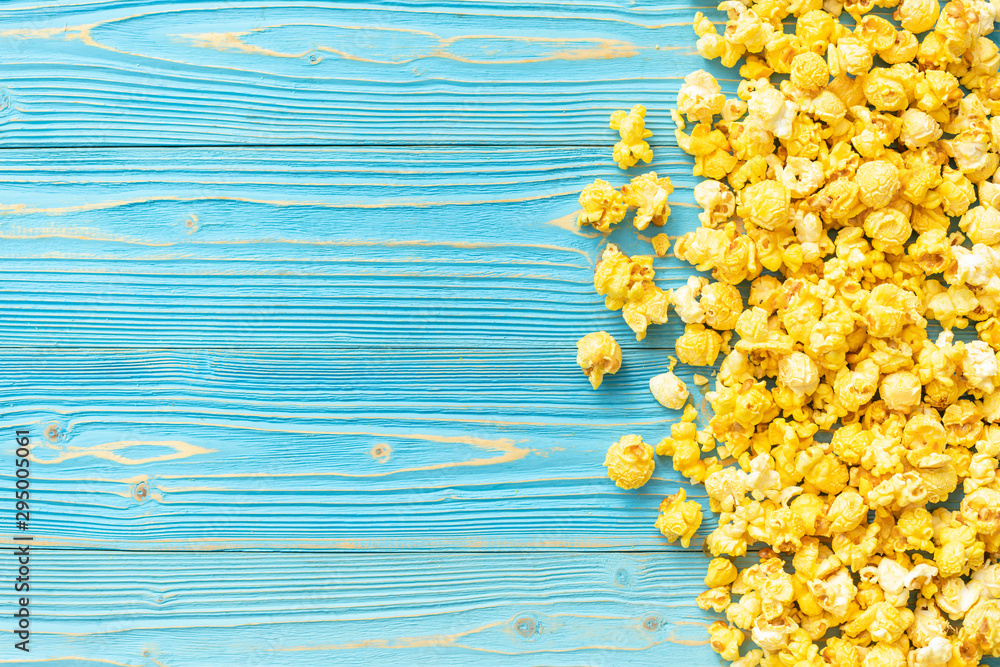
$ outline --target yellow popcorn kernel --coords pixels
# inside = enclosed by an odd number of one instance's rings
[[[862,77],[870,70],[873,64],[873,57],[874,53],[860,37],[849,34],[840,38],[836,45],[830,45],[826,53],[828,66],[830,74],[835,77],[845,74]]]
[[[961,504],[961,515],[968,525],[972,526],[980,535],[991,536],[1000,534],[1000,491],[989,487],[981,487],[966,494]]]
[[[907,253],[914,261],[921,270],[930,275],[944,272],[951,267],[954,261],[950,242],[944,230],[934,229],[920,234],[915,241],[907,249]]]
[[[694,16],[693,26],[696,34],[699,38],[709,34],[716,34],[716,29],[713,23],[701,12],[696,12]]]
[[[834,389],[838,402],[848,411],[854,411],[858,409],[872,398],[878,389],[879,373],[878,366],[870,360],[863,360],[856,365],[854,370],[843,369],[836,379],[834,385]]]
[[[617,111],[611,115],[610,128],[618,131],[621,139],[614,147],[613,157],[620,169],[626,169],[636,164],[640,159],[648,164],[652,159],[652,151],[645,139],[652,135],[652,131],[645,129],[645,120],[646,110],[644,106],[636,104],[629,112]]]
[[[771,24],[764,21],[756,12],[737,0],[727,0],[719,4],[719,9],[727,11],[729,20],[725,32],[725,38],[727,42],[745,47],[750,53],[760,53],[776,29]]]
[[[916,407],[920,403],[922,386],[916,375],[908,371],[899,371],[887,375],[883,378],[879,390],[879,394],[890,410],[906,412]]]
[[[661,233],[653,237],[652,242],[651,240],[654,249],[654,253],[659,257],[665,257],[669,252],[671,243],[670,238],[667,234]]]
[[[714,558],[709,564],[707,573],[705,577],[705,585],[711,588],[727,586],[733,583],[737,575],[737,569],[730,559],[722,558]]]
[[[905,30],[896,31],[893,43],[888,47],[878,51],[878,56],[891,65],[896,64],[910,62],[915,58],[918,52],[920,44],[915,35],[911,31]]]
[[[724,36],[714,33],[707,33],[699,38],[696,43],[696,49],[702,57],[710,60],[719,59],[724,67],[733,67],[746,52],[746,47],[726,40]]]
[[[993,599],[983,599],[974,605],[966,615],[959,634],[959,641],[970,642],[977,652],[995,657],[1000,656],[1000,601]]]
[[[672,181],[667,177],[657,178],[656,172],[650,172],[633,178],[629,184],[623,186],[622,191],[625,203],[629,206],[638,207],[632,223],[637,230],[645,230],[651,222],[657,226],[663,226],[669,217],[671,212],[667,202],[668,197],[673,191]]]
[[[730,594],[727,588],[721,587],[707,590],[700,594],[696,599],[697,606],[704,610],[712,610],[718,613],[723,612],[731,603],[731,599]]]
[[[644,340],[649,324],[664,324],[667,320],[670,301],[670,294],[651,283],[644,283],[642,293],[634,298],[630,298],[622,307],[622,314],[625,321],[635,334],[637,340]]]
[[[945,110],[957,107],[962,98],[959,80],[949,72],[935,69],[924,71],[924,77],[918,82],[915,90],[916,100],[916,106],[920,109],[933,115],[943,109]],[[941,122],[940,113],[934,117]],[[945,115],[943,119],[947,121],[949,117]]]
[[[974,402],[967,400],[961,400],[947,407],[942,418],[942,422],[946,431],[948,444],[970,447],[977,443],[984,431],[982,422],[983,412]]]
[[[698,366],[710,366],[714,364],[721,350],[723,339],[719,333],[711,329],[707,329],[701,324],[687,324],[683,335],[677,339],[675,348],[678,357],[682,363]]]
[[[858,527],[867,516],[868,507],[863,497],[855,489],[847,488],[838,494],[831,503],[827,513],[827,518],[831,524],[830,529],[832,533],[845,533]]]
[[[908,108],[900,116],[902,123],[899,139],[904,146],[911,149],[920,149],[941,138],[942,130],[939,123],[927,113],[918,109]]]
[[[837,637],[832,637],[826,641],[826,646],[821,653],[828,664],[837,667],[862,667],[862,657],[860,651],[855,645],[844,639]]]
[[[590,225],[599,231],[605,232],[624,218],[626,210],[626,205],[622,194],[610,186],[607,182],[600,179],[595,179],[594,183],[586,187],[582,192],[579,198],[579,203],[583,210],[579,215],[577,220],[578,226]]]
[[[871,208],[881,208],[889,205],[900,189],[900,174],[898,169],[889,162],[881,160],[863,162],[857,169],[856,176],[859,189],[859,197],[862,203]]]
[[[622,362],[622,350],[612,336],[606,332],[602,331],[589,334],[578,340],[577,364],[581,367],[591,383],[593,389],[597,389],[601,385],[604,374],[615,374],[619,369]]]
[[[869,15],[864,17],[858,24],[856,33],[868,46],[872,50],[878,52],[888,48],[896,41],[896,30],[892,24],[884,18]]]
[[[644,485],[652,475],[655,464],[653,457],[654,451],[653,447],[643,441],[640,435],[625,435],[608,449],[604,464],[608,469],[608,475],[621,489],[635,489]]]
[[[891,643],[897,641],[912,622],[914,615],[910,609],[896,607],[886,602],[878,602],[862,612],[851,621],[842,626],[843,633],[848,636],[856,636],[862,632],[867,631],[871,638],[879,642]]]
[[[903,28],[913,33],[923,33],[933,28],[939,16],[940,8],[938,0],[901,0],[897,9],[893,14],[893,18],[900,22]]]
[[[698,70],[686,76],[677,97],[678,111],[693,122],[711,123],[713,116],[721,114],[725,101],[725,95],[721,93],[721,88],[715,78],[704,70]]]
[[[655,399],[666,408],[677,410],[683,407],[689,395],[686,384],[671,372],[667,372],[652,377],[649,382],[649,388]]]
[[[718,330],[729,330],[735,328],[738,319],[743,310],[743,301],[738,289],[732,285],[724,282],[717,282],[706,285],[701,291],[700,307],[704,313],[704,321],[711,327]]]
[[[730,626],[726,623],[722,621],[718,621],[709,626],[710,644],[713,650],[719,654],[723,660],[734,661],[740,657],[740,649],[745,637],[744,633],[740,630]]]
[[[891,208],[885,208],[871,212],[864,217],[864,229],[876,250],[887,253],[899,254],[903,252],[905,243],[909,239],[912,232],[907,216],[898,210]]]
[[[865,207],[860,201],[858,184],[854,181],[846,178],[838,178],[826,184],[820,191],[806,199],[806,205],[826,219],[837,221],[849,219],[862,212]]]
[[[968,210],[961,218],[959,225],[960,229],[965,232],[973,243],[980,243],[988,245],[1000,244],[1000,212],[996,209],[977,206]]]
[[[827,47],[836,28],[836,19],[826,11],[817,8],[803,13],[796,22],[795,29],[795,34],[803,49],[816,53],[821,56],[825,54]]]
[[[628,258],[616,244],[608,244],[595,268],[594,283],[597,293],[605,296],[605,304],[608,309],[615,310],[622,308],[629,300],[639,299],[645,291],[646,285],[651,284],[655,274],[651,257],[639,256]]]
[[[662,501],[659,508],[660,514],[656,522],[656,527],[671,544],[679,538],[684,549],[690,546],[690,542],[701,523],[702,518],[701,505],[695,501],[686,501],[686,493],[684,489],[680,489],[676,494],[669,496]]]
[[[897,69],[908,67],[904,63],[887,68],[877,67],[870,70],[863,80],[862,89],[869,104],[879,111],[889,111],[896,112],[904,110],[908,107],[910,100],[906,78],[910,71]],[[914,88],[916,82],[914,78],[913,84]],[[915,75],[915,70],[911,73]]]
[[[923,309],[918,298],[911,292],[891,284],[885,283],[875,287],[861,305],[861,312],[868,327],[868,333],[873,336],[884,338],[895,336],[900,333],[906,324],[916,324],[922,327],[926,325],[926,321],[920,314]]]
[[[718,228],[725,224],[735,213],[736,203],[735,197],[730,189],[723,183],[713,180],[705,180],[698,184],[694,190],[695,202],[705,210],[697,216],[704,227]]]
[[[829,69],[823,57],[813,51],[805,51],[792,58],[790,79],[795,86],[807,90],[817,90],[827,85],[829,81]]]
[[[737,208],[737,215],[758,226],[771,231],[786,229],[789,218],[788,212],[789,194],[783,185],[773,180],[765,180],[749,186],[740,193],[739,202]]]
[[[940,201],[937,193],[933,193],[932,189],[937,187],[942,183],[941,168],[921,162],[916,162],[901,173],[902,188],[900,194],[907,201],[921,206],[927,200],[929,192],[937,200],[933,203]],[[931,226],[937,226],[945,232],[948,228],[948,220],[942,215],[941,225],[929,225],[922,222],[921,216],[915,211],[911,220],[911,225],[918,231],[924,231]]]

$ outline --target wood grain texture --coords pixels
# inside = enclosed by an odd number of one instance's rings
[[[31,429],[33,444],[33,534],[39,543],[64,546],[154,550],[248,548],[347,549],[597,549],[674,551],[653,527],[660,499],[683,486],[695,498],[705,498],[662,459],[654,479],[639,491],[623,492],[612,484],[601,467],[605,448],[625,433],[639,433],[657,443],[679,414],[657,404],[647,389],[648,376],[667,369],[667,355],[654,350],[633,353],[619,372],[593,393],[570,352],[460,350],[437,352],[315,350],[311,351],[64,351],[24,349],[3,354],[0,365],[17,369],[0,392],[6,426]],[[0,489],[13,485],[12,469],[0,468]],[[694,548],[715,524],[706,506],[706,519]],[[13,457],[12,443],[3,445],[4,459]],[[690,381],[690,368],[679,372]]]
[[[655,664],[669,659],[707,665],[707,625],[714,619],[691,602],[704,585],[695,572],[702,567],[700,554],[677,554],[669,561],[653,554],[452,554],[140,553],[83,553],[75,551],[37,550],[30,593],[35,627],[30,664],[21,660],[6,641],[0,644],[0,664],[127,666],[229,665],[236,667],[343,665],[590,665]],[[9,558],[0,559],[0,575],[7,581],[13,572]]]
[[[0,141],[5,146],[256,144],[524,144],[609,145],[608,114],[639,102],[649,107],[655,147],[673,145],[668,112],[684,74],[704,66],[724,78],[733,75],[702,60],[695,51],[691,22],[696,6],[647,0],[421,2],[292,0],[128,0],[67,2],[13,2],[0,9],[0,50],[5,53],[0,92]]]
[[[375,155],[364,149],[160,149],[5,151],[0,170],[0,335],[4,345],[198,348],[225,346],[507,347],[571,349],[578,337],[595,330],[609,330],[628,350],[639,346],[618,313],[606,310],[591,283],[603,238],[574,226],[578,192],[597,176],[621,184],[626,178],[599,149],[468,149],[386,149]],[[659,161],[651,167],[677,176],[672,217],[663,231],[676,236],[698,225],[688,167]],[[656,260],[659,284],[669,288],[681,284],[691,270],[673,258]],[[652,247],[627,224],[610,236],[628,252],[651,253]],[[655,329],[643,346],[670,348],[679,330],[676,321]]]

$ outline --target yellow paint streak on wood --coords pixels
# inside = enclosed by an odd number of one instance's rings
[[[134,465],[181,459],[200,454],[212,453],[218,450],[208,449],[182,441],[173,440],[157,441],[133,440],[122,440],[83,447],[69,446],[62,448],[62,453],[54,459],[38,459],[33,455],[29,458],[34,462],[41,464],[61,463],[68,460],[90,456],[126,465]],[[144,458],[131,458],[117,453],[128,448],[141,446],[152,447],[164,447],[173,451],[157,456],[151,456]],[[48,449],[61,449],[57,446],[48,445]]]
[[[349,650],[367,648],[385,648],[394,649],[428,647],[437,647],[453,645],[459,638],[467,636],[502,625],[505,622],[496,622],[459,633],[430,635],[419,637],[399,637],[391,640],[385,639],[364,640],[342,644],[311,646],[298,646],[279,648],[273,650],[286,652],[336,650]]]
[[[320,45],[297,52],[280,51],[248,43],[244,38],[272,29],[267,27],[246,31],[195,33],[186,33],[171,35],[177,41],[184,40],[194,47],[288,59],[299,59],[318,52],[333,54],[348,60],[378,64],[398,65],[411,63],[422,58],[435,57],[473,64],[517,64],[543,62],[558,60],[595,60],[633,57],[639,54],[639,48],[632,43],[606,38],[557,38],[491,35],[466,35],[444,38],[432,33],[418,30],[310,24],[284,27],[309,27],[345,30],[398,32],[415,35],[437,41],[437,47],[402,59],[381,60],[363,57],[330,46]],[[451,53],[448,49],[461,42],[476,40],[497,40],[557,47],[569,44],[594,44],[590,47],[562,49],[534,57],[515,59],[478,59]]]
[[[56,28],[28,28],[0,30],[0,37],[26,39],[50,39],[60,37],[65,40],[79,40],[90,46],[98,48],[105,48],[91,37],[91,30],[101,24],[93,23],[76,26],[67,26]]]
[[[578,236],[589,239],[601,238],[602,234],[595,232],[584,232],[577,222],[578,215],[580,210],[548,221],[545,224],[557,227],[570,232]]]
[[[464,444],[491,452],[497,452],[497,456],[470,459],[465,461],[454,461],[374,473],[314,472],[280,473],[255,472],[247,473],[224,473],[199,476],[207,479],[257,477],[320,477],[327,476],[351,478],[368,478],[383,477],[405,473],[461,467],[474,467],[507,463],[519,460],[534,452],[533,448],[519,447],[513,440],[505,438],[489,439],[467,436],[446,436],[365,432],[326,432],[329,434],[386,438],[407,438],[445,444]],[[158,475],[158,479],[190,479],[191,475]],[[161,489],[175,492],[182,489]]]
[[[210,196],[184,197],[171,196],[141,197],[124,200],[98,202],[60,207],[29,207],[24,204],[0,204],[0,214],[40,214],[59,215],[69,213],[87,212],[146,203],[161,202],[176,202],[225,201],[268,205],[282,207],[295,206],[343,209],[428,208],[443,206],[464,206],[501,203],[518,203],[553,198],[573,194],[573,191],[507,199],[464,201],[379,202],[336,203],[317,201],[275,200],[240,197]]]

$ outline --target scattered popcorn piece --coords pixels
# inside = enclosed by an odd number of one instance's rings
[[[688,397],[689,393],[685,383],[672,372],[667,372],[652,377],[649,382],[649,388],[655,399],[666,408],[677,410],[682,408]]]
[[[601,385],[604,374],[614,374],[619,370],[622,362],[622,351],[619,345],[611,335],[606,332],[602,331],[586,335],[577,342],[577,363],[591,382],[592,388],[596,390]]]
[[[609,183],[600,179],[596,179],[593,184],[589,185],[584,189],[579,198],[579,203],[583,210],[579,215],[577,222],[579,226],[590,225],[599,231],[606,232],[623,219],[626,212],[626,205],[623,195],[617,190],[611,187]]]
[[[653,154],[646,140],[653,133],[645,128],[645,122],[646,110],[644,106],[636,104],[629,112],[617,111],[611,115],[610,128],[618,131],[621,139],[614,147],[613,158],[621,169],[626,169],[634,165],[640,160],[648,164],[652,160]]]
[[[660,506],[660,514],[656,522],[656,527],[671,543],[679,539],[683,547],[688,548],[691,540],[701,523],[702,518],[701,505],[695,501],[686,501],[686,490],[680,489],[677,493],[664,499]]]
[[[608,469],[608,475],[621,489],[635,489],[644,485],[652,475],[655,464],[653,457],[654,453],[653,447],[643,441],[639,435],[625,435],[608,449],[604,464]]]
[[[673,185],[668,177],[658,178],[656,172],[650,172],[633,178],[629,184],[623,187],[622,191],[626,204],[637,208],[633,221],[634,227],[639,230],[645,230],[651,222],[657,226],[664,226],[671,212],[666,199],[673,191]]]

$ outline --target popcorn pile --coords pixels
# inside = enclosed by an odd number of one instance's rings
[[[694,17],[700,55],[740,69],[737,99],[727,99],[711,74],[698,70],[685,78],[674,115],[678,145],[693,156],[701,227],[678,238],[675,255],[713,278],[693,277],[672,293],[655,286],[652,257],[630,257],[608,244],[595,271],[594,287],[642,341],[650,325],[666,323],[669,304],[686,325],[675,352],[683,364],[711,367],[723,356],[707,399],[715,414],[702,429],[687,387],[672,371],[650,379],[650,390],[660,403],[684,414],[655,448],[636,435],[624,435],[607,453],[608,476],[624,489],[638,488],[651,478],[657,456],[670,456],[675,470],[704,487],[720,522],[704,542],[712,557],[698,605],[726,616],[710,628],[711,646],[735,667],[960,667],[1000,654],[1000,302],[1000,54],[990,35],[1000,7],[989,0],[787,0],[726,0],[718,8],[729,15],[723,35],[701,12]],[[582,192],[579,222],[606,233],[634,207],[636,229],[666,223],[671,181],[647,172],[618,191],[600,179]],[[656,526],[668,540],[687,546],[702,520],[700,505],[681,490],[663,501]],[[622,169],[651,159],[643,106],[611,116],[621,138],[613,157]],[[596,386],[621,365],[621,348],[602,331],[580,340],[578,361]],[[741,569],[732,561],[758,544],[759,563]],[[658,257],[669,251],[669,238],[661,233],[651,240]],[[978,335],[967,343],[952,334],[973,324]],[[896,24],[871,12],[891,7]],[[943,331],[929,337],[928,320],[937,320]],[[854,28],[839,22],[842,11],[852,15]]]

